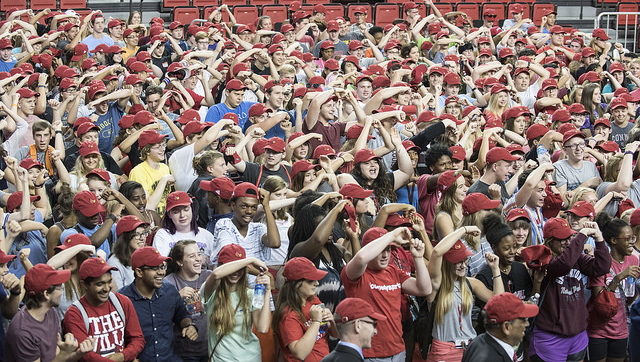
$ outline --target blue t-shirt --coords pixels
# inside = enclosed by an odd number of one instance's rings
[[[113,149],[113,143],[119,132],[119,128],[118,123],[124,114],[124,111],[120,109],[117,101],[114,101],[109,104],[109,109],[104,115],[100,115],[98,119],[95,123],[100,129],[99,134],[99,151],[109,154]]]
[[[111,46],[115,44],[112,38],[106,34],[103,34],[103,36],[101,39],[97,39],[91,35],[90,35],[82,40],[81,43],[86,44],[88,48],[89,52],[90,52],[94,49],[100,44],[106,44],[107,46]]]
[[[29,248],[30,250],[29,261],[34,265],[41,263],[45,263],[48,261],[47,254],[47,245],[46,240],[38,229],[37,230],[21,233],[17,236],[11,246],[9,253],[11,255],[17,255],[24,248]],[[25,275],[26,271],[17,257],[8,263],[9,268],[9,272],[20,278]],[[43,222],[42,214],[36,209],[34,216],[34,221],[41,223]],[[7,213],[4,220],[5,228],[9,214]],[[5,230],[5,238],[6,236],[6,228]]]
[[[10,70],[14,68],[14,67],[17,62],[16,56],[12,54],[10,60],[6,62],[1,60],[0,61],[0,72],[3,71],[10,72]]]
[[[276,123],[273,127],[265,132],[265,138],[278,137],[286,141],[286,135],[284,131],[280,126],[280,123]],[[286,111],[289,115],[291,124],[295,127],[296,114],[296,110],[288,111],[282,109],[277,111]],[[242,131],[246,134],[247,129],[253,125],[251,122],[245,122],[244,127],[243,125]]]
[[[204,122],[211,122],[216,123],[227,113],[233,113],[238,115],[239,121],[239,127],[243,128],[248,119],[248,113],[249,109],[255,102],[242,101],[238,107],[234,109],[229,108],[225,103],[221,103],[210,107],[205,118]]]
[[[110,255],[110,245],[108,241],[111,239],[115,244],[116,238],[116,224],[113,224],[111,230],[111,238],[108,237],[96,250],[103,250],[106,254],[108,258]],[[80,228],[87,237],[91,237],[102,225],[100,224],[93,228],[94,229],[89,229],[85,227],[80,224],[75,225]],[[64,230],[60,237],[60,242],[63,243],[66,238],[70,235],[79,233],[74,227]]]

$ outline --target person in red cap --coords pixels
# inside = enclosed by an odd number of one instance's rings
[[[169,167],[164,163],[166,146],[165,135],[160,135],[156,130],[147,130],[142,132],[138,140],[138,145],[140,149],[140,158],[144,161],[132,169],[129,176],[129,180],[138,182],[142,184],[148,196],[148,202],[147,207],[152,210],[156,209],[159,214],[163,215],[165,211],[167,194],[172,191],[173,186],[171,183],[175,182],[175,178],[171,173]]]
[[[32,124],[32,135],[35,142],[30,145],[21,147],[14,155],[17,160],[21,161],[26,158],[30,158],[36,160],[44,165],[50,176],[55,176],[64,177],[68,179],[65,171],[58,173],[58,166],[63,166],[62,160],[65,156],[65,150],[62,129],[62,122],[58,120],[52,124],[43,120],[39,120]],[[52,138],[55,138],[55,147],[50,146]],[[51,136],[55,131],[55,136]]]
[[[290,185],[292,180],[291,166],[283,164],[286,149],[286,145],[282,138],[276,137],[272,137],[267,140],[265,147],[265,154],[264,163],[260,164],[251,162],[245,162],[238,157],[236,162],[233,166],[241,175],[242,179],[245,181],[261,187],[267,177],[273,175],[277,175]]]
[[[335,20],[329,20],[326,25],[326,29],[328,37],[329,42],[333,43],[334,47],[334,56],[346,56],[349,52],[349,48],[347,44],[339,39],[339,23]],[[313,49],[313,53],[315,57],[320,57],[320,52],[322,48],[323,41],[318,41]]]
[[[5,358],[12,360],[55,361],[76,361],[92,350],[96,340],[88,339],[80,344],[72,333],[67,333],[62,337],[60,333],[60,322],[55,309],[59,304],[62,293],[62,284],[68,281],[70,277],[70,270],[58,271],[45,264],[36,264],[29,271],[25,277],[24,285],[26,292],[24,299],[24,305],[13,318],[4,338],[5,345],[4,354]]]
[[[7,72],[11,71],[14,67],[17,62],[16,56],[12,53],[13,49],[13,46],[10,38],[4,38],[0,40],[0,71]]]
[[[508,292],[490,297],[483,311],[486,332],[476,337],[464,352],[462,362],[481,361],[496,361],[500,360],[509,361],[518,359],[515,349],[522,341],[529,323],[528,319],[536,316],[539,310],[537,305],[524,303],[515,295]]]
[[[135,281],[118,291],[130,299],[138,315],[142,332],[146,341],[144,348],[138,356],[138,360],[166,362],[182,360],[175,351],[175,342],[174,327],[182,338],[187,338],[193,341],[197,340],[199,333],[205,333],[198,330],[190,317],[183,299],[174,285],[163,281],[166,274],[168,257],[162,256],[154,247],[146,246],[135,251],[131,257],[131,266],[135,274]]]
[[[505,148],[499,147],[495,147],[486,153],[486,168],[485,173],[468,189],[468,194],[477,193],[481,193],[495,200],[500,200],[504,205],[515,189],[517,178],[512,179],[513,183],[506,183],[511,171],[511,164],[519,158],[510,154]]]
[[[424,259],[425,244],[419,239],[412,239],[408,228],[400,227],[391,232],[377,227],[372,227],[364,234],[362,243],[363,247],[343,269],[341,275],[347,297],[359,296],[371,304],[376,312],[384,315],[388,319],[380,323],[380,336],[373,336],[371,348],[362,352],[366,358],[391,358],[390,361],[404,360],[405,353],[405,345],[402,336],[402,330],[400,308],[401,293],[418,296],[425,296],[431,294],[431,285]],[[394,264],[390,264],[390,250],[392,243],[396,246],[408,246],[412,255],[416,271],[415,278],[399,270]]]
[[[37,121],[42,120],[35,114],[41,114],[42,111],[38,105],[44,97],[46,99],[46,92],[41,93],[35,92],[28,88],[19,88],[16,92],[19,96],[18,102],[12,102],[18,105],[16,113],[19,118],[25,120],[28,125],[28,129],[27,131],[18,142],[19,147],[29,146],[35,143],[33,136],[32,127]],[[40,77],[38,82],[45,78]],[[16,150],[7,150],[9,151],[16,152]],[[20,123],[18,119],[15,123]],[[8,104],[6,104],[8,109]]]
[[[212,261],[214,265],[217,263],[216,254],[224,245],[237,244],[243,247],[247,252],[248,256],[255,257],[265,262],[270,260],[271,248],[280,248],[281,240],[275,219],[269,205],[270,193],[265,190],[259,191],[255,185],[244,181],[234,187],[229,204],[233,211],[233,217],[230,219],[224,218],[217,221],[213,240],[218,241],[212,254]],[[264,207],[265,223],[257,223],[252,221],[260,203]]]
[[[302,257],[293,257],[285,264],[282,274],[286,281],[280,289],[274,312],[272,325],[278,341],[283,360],[292,362],[302,360],[312,362],[319,362],[329,353],[328,336],[338,337],[332,313],[316,296],[317,282],[326,276],[326,271],[318,270],[309,259]]]
[[[130,299],[121,294],[112,292],[112,281],[111,270],[118,270],[97,256],[86,260],[79,267],[79,278],[83,286],[84,294],[80,299],[72,304],[67,311],[63,323],[63,329],[73,334],[80,343],[86,340],[96,341],[95,348],[81,359],[81,361],[108,361],[114,358],[120,358],[124,361],[135,359],[145,346],[145,339],[140,328],[137,314]]]
[[[468,236],[480,236],[480,229],[475,226],[463,226],[443,238],[434,248],[428,264],[428,269],[432,285],[432,292],[426,299],[432,303],[437,297],[433,327],[433,339],[428,356],[428,361],[458,361],[462,359],[463,352],[468,346],[470,341],[477,336],[472,324],[471,309],[475,297],[482,302],[486,302],[494,295],[503,293],[505,289],[501,282],[498,258],[489,251],[483,256],[490,267],[495,282],[493,290],[489,289],[476,278],[466,276],[472,253],[462,242],[461,238]]]
[[[214,360],[235,361],[261,361],[261,352],[260,343],[257,337],[252,331],[253,326],[258,333],[266,333],[270,330],[271,314],[270,306],[271,292],[271,284],[266,265],[263,261],[252,257],[247,257],[246,251],[240,246],[236,244],[230,244],[223,247],[218,255],[219,266],[207,277],[205,282],[198,292],[202,301],[207,315],[212,317],[204,319],[208,322],[210,359]],[[262,308],[257,308],[252,305],[254,288],[250,288],[247,276],[250,270],[258,270],[259,274],[256,279],[255,283],[265,285],[264,302]],[[242,346],[242,351],[237,350],[238,346]]]
[[[81,43],[86,44],[89,49],[94,49],[100,44],[104,44],[108,46],[112,46],[115,44],[113,39],[104,33],[105,27],[105,18],[100,10],[92,11],[91,14],[84,18],[83,22],[88,23],[89,27],[89,31],[90,35],[82,39]]]
[[[334,350],[321,361],[328,362],[364,361],[363,349],[371,348],[371,338],[377,334],[377,323],[385,321],[387,318],[383,315],[374,311],[373,307],[366,301],[360,298],[345,298],[337,307],[334,316],[337,330],[340,336],[340,341]]]
[[[593,278],[606,274],[611,265],[611,258],[599,227],[595,222],[585,223],[584,228],[576,234],[565,219],[551,218],[546,223],[543,231],[546,245],[551,249],[553,256],[546,268],[547,272],[542,282],[541,290],[545,291],[545,296],[540,305],[540,311],[536,319],[531,338],[530,351],[531,359],[547,361],[554,360],[581,361],[585,357],[589,340],[587,335],[588,315],[584,293],[583,274]],[[596,242],[594,257],[583,252],[584,244],[588,237],[593,237]]]
[[[584,156],[586,143],[584,134],[576,130],[564,133],[562,145],[567,157],[567,158],[554,163],[553,165],[555,169],[554,175],[554,179],[557,183],[557,188],[566,201],[566,191],[572,191],[581,186],[591,187],[595,187],[600,184],[602,180],[595,164],[589,160],[584,160]]]
[[[216,123],[220,120],[224,118],[223,116],[228,113],[233,113],[238,115],[238,125],[242,128],[247,121],[249,108],[255,103],[253,102],[248,102],[243,100],[246,88],[246,86],[239,79],[232,79],[226,82],[226,87],[224,92],[225,96],[224,102],[213,105],[209,108],[205,117],[204,121]]]
[[[149,234],[149,228],[150,224],[143,221],[137,216],[133,215],[126,215],[119,220],[116,226],[116,231],[117,239],[113,246],[112,252],[111,256],[107,259],[107,263],[112,266],[117,268],[112,275],[118,290],[134,281],[134,273],[131,267],[131,256],[134,251],[145,246],[147,237]]]
[[[527,107],[532,111],[533,111],[538,92],[541,88],[542,82],[549,77],[549,71],[545,70],[543,66],[534,62],[529,62],[522,60],[517,60],[515,66],[516,66],[513,77],[514,86],[522,105]],[[539,76],[538,80],[531,84],[531,75],[530,71],[532,71]]]
[[[501,27],[503,31],[507,31],[513,28],[520,30],[526,34],[529,27],[533,26],[533,22],[529,19],[524,18],[524,6],[520,4],[516,4],[516,5],[508,7],[512,10],[510,12],[513,17],[508,19],[504,20],[502,27]]]
[[[66,148],[64,162],[65,168],[71,172],[76,166],[77,161],[80,156],[80,146],[85,142],[91,142],[97,145],[100,139],[100,127],[96,125],[87,117],[79,117],[74,124],[75,135],[73,145]],[[118,164],[109,153],[101,151],[98,147],[99,156],[103,160],[98,162],[98,167],[103,168],[120,178],[124,173]],[[88,166],[83,163],[84,167]]]
[[[629,138],[630,131],[635,125],[631,123],[632,119],[628,111],[628,102],[622,97],[616,97],[611,102],[610,107],[612,115],[611,130],[611,140],[615,141],[622,150],[625,146]]]

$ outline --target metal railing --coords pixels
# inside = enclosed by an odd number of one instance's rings
[[[619,42],[627,49],[635,53],[639,48],[638,42],[639,34],[638,19],[640,16],[640,12],[603,12],[598,14],[594,22],[594,28],[601,28],[606,29],[613,42]],[[613,33],[609,31],[613,29]]]

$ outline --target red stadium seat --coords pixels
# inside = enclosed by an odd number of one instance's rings
[[[27,7],[26,0],[2,0],[0,3],[0,11],[6,11],[12,8],[16,8],[20,10],[28,8]]]
[[[289,6],[292,2],[296,1],[300,1],[298,0],[277,0],[277,4],[282,5],[284,5]]]
[[[444,2],[437,2],[439,3],[434,3],[434,5],[442,14],[443,15],[447,14],[445,13],[453,12],[453,5],[452,3]]]
[[[392,0],[387,2],[391,3],[402,4],[403,4],[407,2],[411,2],[413,0]]]
[[[55,0],[31,0],[30,4],[30,8],[34,10],[51,9],[56,9],[57,7],[57,1]]]
[[[191,5],[189,0],[163,0],[163,7],[167,8],[171,8],[189,6]]]
[[[86,0],[60,0],[59,7],[62,10],[74,9],[77,13],[77,9],[83,9],[87,8],[87,4]]]
[[[638,20],[636,15],[619,15],[617,21],[618,25],[626,26],[629,25],[633,25],[637,24]],[[637,3],[618,3],[618,12],[639,12],[639,7]]]
[[[544,13],[546,9],[551,9],[555,10],[555,5],[551,3],[534,3],[533,5],[532,18],[531,18],[535,25],[536,24],[540,24]]]
[[[258,12],[258,8],[253,5],[241,5],[239,6],[233,6],[233,13],[236,19],[238,24],[243,24],[247,25],[249,24],[253,24],[258,17],[259,17]]]
[[[262,7],[262,16],[269,16],[273,24],[274,23],[281,23],[287,19],[287,7],[284,5],[266,5]]]
[[[492,9],[496,11],[497,16],[496,21],[504,20],[505,18],[505,5],[500,3],[485,3],[482,8],[483,12],[487,9]]]
[[[345,13],[344,10],[344,6],[341,4],[328,4],[324,5],[327,12],[325,15],[325,21],[335,20],[339,17],[344,17]],[[313,12],[311,7],[311,9],[311,10],[307,12],[304,8],[305,13],[309,13],[312,14]],[[352,21],[353,23],[353,18]]]
[[[355,9],[358,7],[365,7],[367,11],[366,20],[367,23],[371,23],[373,19],[372,9],[370,4],[366,3],[350,3],[348,6],[348,16],[350,19],[352,24],[355,24]]]
[[[268,5],[275,5],[276,1],[274,0],[249,0],[249,5],[261,6]]]
[[[307,4],[317,5],[319,4],[326,5],[329,3],[325,0],[305,0],[304,3]]]
[[[175,7],[172,13],[173,17],[173,21],[179,21],[184,24],[191,24],[192,21],[200,18],[200,12],[198,7],[192,6],[186,6],[184,7]]]
[[[375,24],[383,27],[388,24],[391,24],[396,18],[400,18],[400,8],[398,4],[379,3],[375,5]]]
[[[480,19],[480,5],[476,3],[469,3],[466,2],[462,3],[458,3],[456,10],[464,13],[468,15],[471,21]],[[456,25],[461,27],[463,19],[460,15],[459,17],[458,15]]]
[[[506,16],[511,19],[513,18],[512,13],[512,9],[516,4],[520,4],[524,9],[523,17],[524,19],[529,18],[531,17],[530,5],[525,3],[510,3],[508,6],[508,10]]]

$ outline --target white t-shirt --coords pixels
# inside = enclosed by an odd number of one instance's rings
[[[168,164],[171,174],[175,176],[176,181],[175,185],[177,190],[187,192],[193,182],[198,176],[193,168],[192,161],[195,156],[194,153],[195,143],[192,143],[181,148],[173,152],[169,159]]]
[[[521,92],[517,92],[517,94],[520,98],[522,105],[527,106],[533,114],[535,111],[534,107],[537,99],[537,94],[540,89],[540,86],[536,80],[533,84],[528,87],[525,91]]]
[[[203,257],[202,264],[208,267],[211,265],[211,258],[213,251],[213,235],[207,230],[202,228],[198,228],[198,233],[190,232],[186,233],[178,232],[171,234],[164,228],[160,228],[156,233],[153,242],[153,247],[155,247],[161,255],[168,256],[173,246],[180,240],[195,240]]]

